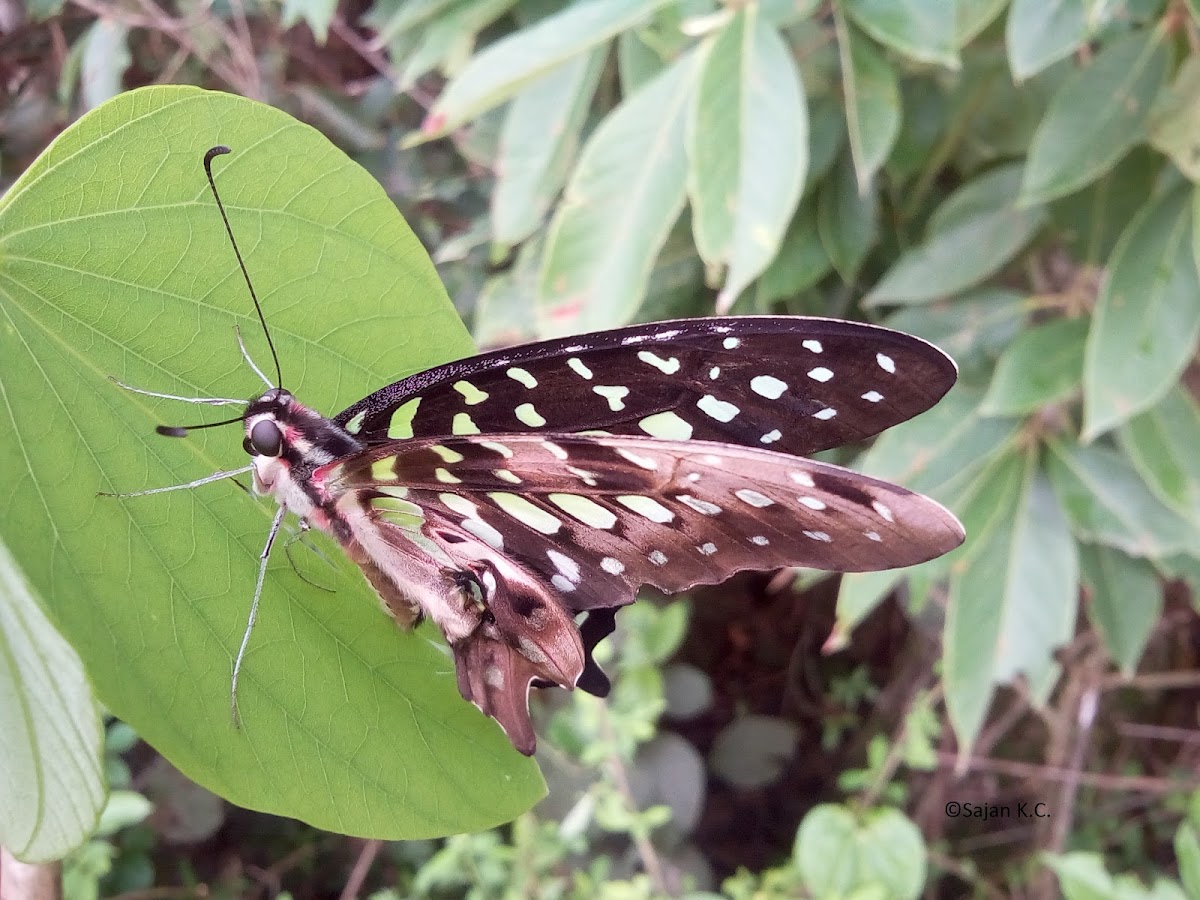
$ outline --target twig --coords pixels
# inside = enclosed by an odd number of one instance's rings
[[[338,900],[354,900],[358,895],[378,853],[382,845],[382,840],[367,840],[363,845]]]

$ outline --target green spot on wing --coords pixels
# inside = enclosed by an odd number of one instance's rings
[[[388,437],[395,439],[413,438],[413,433],[412,423],[421,402],[422,397],[415,397],[400,406],[392,415],[388,428]]]

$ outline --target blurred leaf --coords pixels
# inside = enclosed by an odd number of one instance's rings
[[[954,15],[948,15],[944,0],[839,0],[847,12],[862,29],[874,39],[917,61],[937,64],[953,69],[960,68],[956,44],[956,20]]]
[[[441,15],[443,11],[460,2],[460,0],[399,0],[393,4],[374,3],[362,20],[377,32],[376,43],[383,45],[402,32],[410,31]]]
[[[694,744],[680,736],[665,730],[639,747],[629,771],[630,790],[637,807],[644,810],[657,805],[665,805],[671,810],[670,825],[677,833],[688,834],[695,828],[705,807],[707,776],[704,761]]]
[[[900,130],[901,101],[897,77],[886,57],[875,48],[870,41],[847,26],[839,5],[834,4],[834,18],[840,55],[847,130],[857,178],[858,194],[867,195],[874,176],[888,158]]]
[[[1072,74],[1055,95],[1030,147],[1020,198],[1022,205],[1037,203],[1074,192],[1107,172],[1131,147],[1145,138],[1145,126],[1154,100],[1164,83],[1170,59],[1169,46],[1159,29],[1147,28],[1112,39],[1089,64]]]
[[[1006,45],[1008,58],[1014,80],[1020,82],[1032,77],[1053,63],[1069,56],[1078,48],[1100,22],[1089,22],[1089,14],[1104,13],[1110,4],[1093,0],[1013,0],[1006,23]]]
[[[956,0],[956,23],[955,46],[959,48],[965,47],[995,21],[1008,4],[1009,0]]]
[[[635,322],[653,322],[695,316],[699,309],[710,307],[711,295],[705,287],[703,262],[697,254],[692,236],[689,217],[685,211],[671,231],[662,249],[655,260],[646,289],[645,299],[634,318]]]
[[[959,292],[976,284],[995,273],[1032,239],[1044,220],[1042,207],[1017,208],[1014,204],[1021,171],[1017,164],[997,168],[969,182],[949,197],[931,218],[928,235],[924,243],[904,253],[863,301],[866,307],[897,303],[922,303]]]
[[[179,405],[122,392],[106,378],[185,396],[244,396],[261,387],[242,361],[232,334],[239,323],[255,359],[270,359],[199,165],[203,150],[221,141],[237,149],[214,167],[230,217],[271,328],[288,386],[312,408],[333,411],[406,374],[470,353],[472,347],[424,251],[379,185],[317,132],[269,106],[184,86],[124,93],[66,130],[0,201],[1,328],[5,406],[0,469],[13,475],[13,488],[0,499],[0,533],[83,661],[100,700],[189,776],[241,806],[270,811],[350,834],[410,837],[489,827],[526,810],[543,789],[536,765],[515,752],[499,728],[458,696],[454,668],[429,629],[406,636],[384,615],[359,571],[324,537],[320,583],[338,592],[335,600],[296,577],[282,555],[271,564],[239,688],[242,729],[232,727],[229,708],[230,664],[241,640],[271,509],[228,484],[123,500],[95,494],[184,483],[245,462],[237,429],[213,429],[174,442],[154,435],[155,424],[186,418]]]
[[[1113,888],[1112,878],[1106,870],[1103,859],[1099,854],[1086,852],[1073,852],[1059,855],[1045,854],[1042,858],[1058,878],[1059,886],[1065,900],[1119,900]]]
[[[1156,403],[1175,382],[1194,353],[1200,329],[1200,285],[1192,245],[1194,232],[1189,208],[1190,192],[1177,190],[1150,200],[1130,223],[1113,254],[1097,303],[1086,349],[1084,373],[1084,414],[1083,439],[1088,442]]]
[[[534,303],[542,258],[543,242],[536,238],[521,245],[514,263],[508,270],[492,276],[486,281],[477,298],[472,321],[472,334],[479,348],[487,349],[527,342],[536,339],[536,321]]]
[[[1158,97],[1153,107],[1149,124],[1149,140],[1152,145],[1170,158],[1177,168],[1194,183],[1200,181],[1200,57],[1188,56],[1181,66],[1172,85]]]
[[[708,764],[712,774],[737,788],[746,789],[761,788],[778,781],[786,765],[795,752],[800,733],[795,723],[771,716],[753,714],[737,717],[718,733],[709,752]]]
[[[688,184],[697,248],[710,267],[723,263],[729,268],[716,305],[720,313],[728,310],[742,290],[774,260],[801,195],[807,164],[808,126],[803,87],[790,53],[774,28],[759,17],[753,5],[741,9],[710,42],[703,56],[688,126]]]
[[[880,571],[845,573],[840,580],[838,593],[835,624],[823,650],[839,649],[847,644],[850,632],[872,612],[906,577],[906,571],[893,569]]]
[[[1000,358],[987,394],[981,407],[981,414],[992,416],[1017,416],[1031,413],[1047,405],[1067,399],[1078,389],[1082,376],[1085,341],[1087,340],[1089,321],[1083,318],[1060,318],[1023,330]]]
[[[1127,460],[1113,450],[1096,446],[1081,446],[1050,443],[1047,458],[1047,471],[1075,532],[1081,539],[1120,549],[1133,556],[1154,558],[1197,547],[1195,527],[1191,522],[1163,504],[1152,494]]]
[[[126,790],[117,790],[110,794],[96,829],[97,836],[109,836],[122,829],[143,821],[153,810],[153,804],[139,793]]]
[[[477,34],[508,12],[516,0],[461,0],[456,6],[430,22],[429,26],[421,31],[417,42],[409,54],[397,80],[397,88],[403,92],[414,86],[420,77],[438,68],[450,74],[467,60],[474,46]],[[479,109],[477,114],[487,110]]]
[[[1020,331],[1029,312],[1029,305],[1024,294],[1003,289],[983,288],[950,301],[900,309],[884,321],[887,326],[925,339],[935,344],[953,357],[961,369],[986,365],[1006,348]]]
[[[1084,606],[1089,619],[1100,633],[1111,656],[1127,677],[1132,677],[1163,607],[1163,586],[1153,567],[1144,560],[1131,557],[1116,549],[1092,544],[1083,544],[1080,549],[1082,582],[1091,590],[1090,602]]]
[[[1049,208],[1060,240],[1081,261],[1097,265],[1107,264],[1124,230],[1152,193],[1156,179],[1164,167],[1163,157],[1146,146],[1142,145],[1134,148],[1105,175],[1084,189],[1054,201]]]
[[[422,124],[423,140],[440,136],[514,95],[530,83],[572,57],[607,41],[617,34],[646,19],[668,0],[587,0],[541,20],[534,25],[500,39],[477,54],[443,91]]]
[[[868,185],[864,195],[860,195],[852,161],[844,157],[833,173],[823,184],[818,196],[817,213],[818,232],[827,254],[844,281],[853,283],[865,258],[878,239],[879,210],[876,189]]]
[[[696,53],[691,53],[678,60],[645,87],[623,101],[597,128],[584,148],[550,227],[538,298],[539,331],[543,337],[608,328],[630,322],[642,301],[653,262],[681,211],[685,200],[686,159],[684,149],[685,121],[696,77]]]
[[[988,489],[980,492],[962,516],[972,542],[955,564],[950,583],[950,600],[945,631],[945,676],[947,707],[963,752],[967,753],[978,733],[995,685],[1025,673],[1034,693],[1044,692],[1056,669],[1053,651],[1072,637],[1078,605],[1078,555],[1065,515],[1045,477],[1038,472],[1036,453],[1024,453],[997,467]]]
[[[804,190],[806,197],[819,187],[834,164],[838,161],[845,136],[845,121],[840,105],[827,96],[812,99],[809,111],[809,162]]]
[[[619,34],[617,38],[617,61],[622,95],[628,96],[634,93],[660,73],[665,66],[662,57],[646,44],[636,29],[630,29]]]
[[[855,892],[870,888],[880,889],[889,900],[916,900],[925,886],[927,859],[925,842],[918,827],[899,810],[888,808],[870,809],[865,812],[833,804],[820,804],[806,814],[797,833],[793,855],[810,896],[854,898]]]
[[[94,700],[79,657],[44,614],[27,579],[4,542],[0,541],[0,694],[0,797],[0,844],[19,859],[29,863],[55,861],[83,843],[94,828],[104,805],[106,788],[102,771],[104,734]]]
[[[84,107],[91,110],[123,91],[123,76],[132,61],[128,46],[128,26],[114,19],[99,18],[88,30],[81,60],[81,91]]]
[[[565,179],[578,148],[580,132],[589,110],[606,54],[602,49],[576,56],[535,81],[514,98],[506,112],[496,167],[497,177],[491,200],[491,219],[495,242],[503,246],[515,245],[530,235],[538,226]]]
[[[302,21],[308,25],[317,44],[324,45],[327,39],[329,25],[337,8],[337,0],[284,0],[280,18],[282,27],[289,28]]]
[[[780,299],[793,297],[815,284],[831,269],[831,262],[820,239],[817,227],[814,203],[806,200],[797,211],[785,235],[783,243],[776,257],[759,279],[756,288],[756,298],[760,307]]]
[[[1138,472],[1158,498],[1185,516],[1200,520],[1200,443],[1200,408],[1187,390],[1177,385],[1155,406],[1121,426],[1117,434],[1121,447]]]
[[[1174,847],[1183,889],[1187,896],[1192,897],[1200,896],[1200,827],[1193,822],[1185,821],[1180,826],[1175,836]]]
[[[936,143],[943,137],[951,113],[949,99],[939,83],[929,78],[906,78],[901,83],[902,113],[899,133],[885,167],[888,175],[901,185],[927,165]]]

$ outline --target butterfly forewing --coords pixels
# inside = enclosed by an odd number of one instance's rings
[[[390,490],[380,508],[390,508],[399,484],[406,500],[422,510],[426,538],[446,543],[449,554],[463,559],[464,543],[484,544],[536,573],[571,612],[628,604],[642,583],[670,592],[721,581],[738,570],[806,566],[844,571],[865,571],[914,565],[945,553],[960,544],[964,533],[955,517],[931,499],[841,468],[760,449],[697,441],[683,442],[634,437],[505,435],[415,440],[330,467],[329,482],[339,490]]]
[[[708,440],[804,455],[870,437],[931,407],[954,383],[957,369],[946,354],[919,338],[873,326],[827,319],[765,316],[684,320],[637,326],[491,352],[419,373],[378,391],[333,418],[367,446],[385,445],[400,439],[519,432],[567,433],[591,430],[675,440]]]

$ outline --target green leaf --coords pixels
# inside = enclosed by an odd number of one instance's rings
[[[1035,694],[1044,692],[1056,673],[1053,651],[1072,637],[1078,603],[1078,556],[1066,517],[1045,477],[1038,472],[1036,454],[1010,457],[994,469],[988,487],[976,495],[962,517],[972,540],[952,572],[945,641],[945,676],[947,708],[963,749],[969,747],[979,732],[994,686],[1025,673]]]
[[[510,10],[516,0],[462,0],[454,8],[430,22],[429,26],[420,32],[411,51],[406,54],[405,64],[397,79],[397,88],[406,92],[424,75],[438,68],[450,72],[459,66],[464,59],[470,56],[478,34]],[[403,39],[407,35],[398,35],[396,41]]]
[[[956,0],[956,23],[955,46],[959,48],[965,47],[995,21],[1008,5],[1008,0]]]
[[[1054,63],[1071,55],[1088,37],[1091,32],[1100,22],[1089,22],[1089,15],[1104,14],[1108,4],[1096,4],[1089,0],[1013,0],[1007,20],[1005,37],[1008,59],[1014,81],[1020,82],[1032,77]]]
[[[85,108],[92,109],[120,93],[123,88],[123,77],[132,60],[128,47],[128,26],[114,19],[99,18],[88,31],[81,61],[81,94]]]
[[[1152,494],[1127,460],[1115,451],[1103,447],[1067,445],[1054,442],[1049,445],[1047,471],[1076,534],[1083,540],[1102,544],[1119,549],[1133,556],[1154,558],[1197,547],[1196,526],[1160,501]]]
[[[390,15],[382,15],[385,5],[378,3],[373,5],[369,13],[362,20],[376,30],[378,43],[385,44],[401,33],[410,31],[441,15],[444,10],[459,2],[459,0],[402,0],[393,7]]]
[[[129,827],[142,821],[153,811],[154,805],[139,793],[128,790],[113,790],[109,796],[96,829],[97,836],[109,836],[124,828]],[[221,802],[214,798],[215,803]]]
[[[846,282],[853,283],[865,258],[878,239],[879,212],[877,195],[873,187],[868,186],[864,194],[860,195],[852,161],[843,157],[832,176],[824,181],[818,196],[817,223],[821,240],[834,266]]]
[[[756,287],[756,300],[761,308],[777,300],[793,297],[817,283],[831,269],[831,262],[820,239],[817,226],[815,204],[806,200],[800,207],[789,226],[779,253],[760,278]]]
[[[1115,250],[1096,305],[1085,355],[1083,440],[1091,440],[1153,405],[1166,394],[1192,357],[1200,331],[1200,283],[1191,245],[1195,235],[1188,207],[1191,193],[1178,190],[1150,200],[1130,223]]]
[[[1155,406],[1121,426],[1117,434],[1121,447],[1138,472],[1158,498],[1179,512],[1195,520],[1200,517],[1200,455],[1196,452],[1200,444],[1200,409],[1188,390],[1177,385]]]
[[[994,169],[966,184],[948,198],[930,220],[929,233],[924,243],[905,252],[864,300],[864,305],[873,306],[895,303],[922,303],[959,292],[976,284],[994,274],[1030,241],[1043,222],[1044,214],[1041,207],[1017,208],[1015,204],[1016,188],[1020,178],[1020,166],[1010,165]]]
[[[1178,169],[1193,182],[1200,181],[1200,59],[1190,55],[1182,64],[1172,85],[1157,98],[1148,127],[1150,144],[1168,156]]]
[[[422,124],[422,139],[439,137],[513,96],[532,82],[574,56],[586,52],[643,21],[668,0],[587,0],[541,20],[529,27],[498,40],[475,56],[443,91]]]
[[[0,760],[0,844],[19,859],[31,863],[58,860],[83,843],[95,827],[104,804],[103,748],[104,731],[79,658],[44,614],[24,574],[4,543],[0,541]],[[4,392],[6,378],[0,380],[0,396]]]
[[[839,582],[835,625],[822,650],[827,653],[831,648],[841,648],[847,644],[850,632],[872,612],[906,577],[905,570],[891,570],[851,573],[844,574]]]
[[[822,804],[809,811],[804,818],[797,833],[793,855],[809,893],[821,897],[848,897],[855,891],[873,887],[882,888],[885,896],[899,900],[916,900],[925,885],[927,861],[926,847],[920,829],[899,810],[888,808],[872,809],[862,813],[840,805]]]
[[[866,39],[847,26],[840,6],[835,4],[834,11],[841,65],[847,129],[860,194],[866,195],[875,174],[888,158],[900,130],[901,100],[897,76],[887,59]]]
[[[638,30],[627,30],[618,35],[616,44],[617,48],[617,62],[622,95],[629,96],[649,82],[663,70],[664,64],[662,57],[643,40]]]
[[[496,164],[497,178],[491,201],[491,216],[494,241],[503,246],[512,246],[527,238],[538,226],[564,181],[578,148],[580,134],[607,54],[598,49],[574,57],[531,84],[514,99],[506,112]]]
[[[846,11],[862,29],[874,39],[917,61],[938,64],[957,70],[960,64],[956,46],[956,15],[948,15],[945,0],[840,0]]]
[[[300,819],[322,828],[377,838],[411,838],[490,827],[523,812],[544,790],[535,765],[514,751],[499,728],[458,696],[454,669],[431,628],[406,636],[385,616],[363,578],[330,541],[318,538],[329,564],[309,552],[292,553],[307,578],[337,593],[318,591],[295,574],[281,552],[272,560],[240,681],[241,730],[230,722],[230,666],[241,639],[273,503],[257,502],[228,482],[152,497],[97,497],[99,491],[129,491],[183,483],[246,463],[238,428],[212,429],[177,441],[154,435],[154,425],[218,418],[190,406],[128,394],[107,379],[183,396],[240,397],[263,390],[238,353],[233,331],[239,325],[253,357],[270,369],[267,350],[199,164],[205,149],[221,141],[236,149],[215,161],[215,175],[281,358],[285,385],[313,409],[333,412],[411,372],[470,353],[472,347],[425,253],[380,186],[316,131],[271,108],[232,96],[185,87],[155,87],[121,95],[66,130],[0,201],[0,354],[4,364],[0,466],[12,479],[0,503],[0,533],[82,660],[99,698],[190,778],[240,805]]]
[[[1072,319],[1060,318],[1022,331],[1000,358],[981,411],[986,416],[1015,416],[1031,413],[1047,405],[1065,400],[1078,389],[1082,376],[1085,343],[1087,339],[1089,322],[1083,318]]]
[[[717,302],[718,311],[728,311],[739,294],[774,260],[800,198],[807,166],[808,128],[803,86],[789,51],[776,30],[758,16],[755,5],[741,8],[705,48],[688,125],[688,183],[697,247],[709,266],[727,264],[728,272]]]
[[[1145,138],[1145,127],[1153,102],[1165,82],[1170,56],[1169,47],[1159,29],[1148,28],[1115,38],[1098,53],[1090,65],[1072,74],[1059,89],[1034,137],[1019,198],[1023,205],[1042,202],[1076,191],[1108,171],[1134,145]]]
[[[643,298],[654,260],[684,206],[686,163],[684,148],[685,121],[696,74],[696,53],[691,53],[677,61],[645,87],[622,102],[598,127],[584,148],[550,228],[538,299],[539,330],[545,336],[614,327],[631,321]]]
[[[1083,582],[1091,592],[1090,602],[1084,605],[1089,619],[1100,633],[1110,654],[1126,676],[1132,676],[1148,640],[1161,614],[1163,605],[1163,586],[1153,567],[1144,560],[1133,558],[1116,549],[1084,543],[1080,549],[1081,574]]]
[[[1065,900],[1116,900],[1117,896],[1114,890],[1112,877],[1106,870],[1103,859],[1099,854],[1084,852],[1073,852],[1060,855],[1044,854],[1042,858],[1057,877]]]
[[[281,16],[281,23],[284,28],[289,28],[302,21],[308,25],[317,43],[321,45],[326,43],[329,25],[336,10],[337,0],[284,0]]]
[[[1180,826],[1175,836],[1174,847],[1181,880],[1185,894],[1191,897],[1200,896],[1200,830],[1194,825],[1185,821]]]

